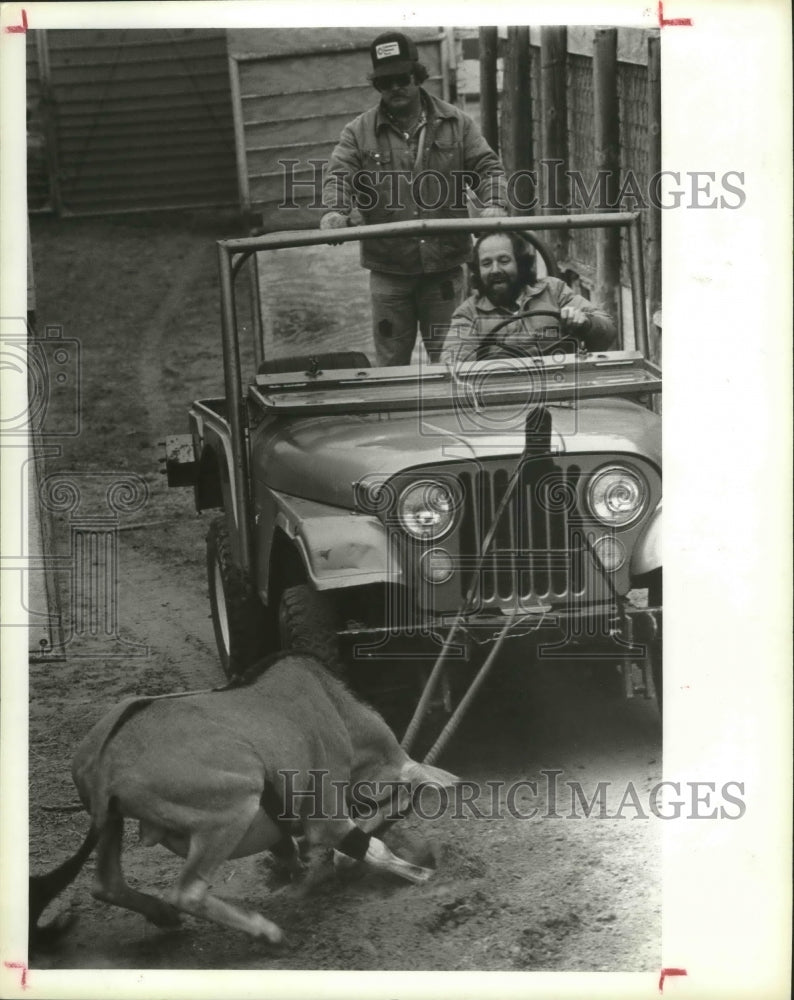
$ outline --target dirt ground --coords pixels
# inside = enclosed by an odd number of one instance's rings
[[[407,834],[428,840],[437,863],[435,878],[420,888],[373,873],[340,881],[323,858],[305,883],[282,884],[265,856],[227,863],[215,890],[260,911],[283,927],[290,943],[279,950],[249,941],[243,934],[188,918],[177,931],[158,930],[140,916],[91,899],[92,859],[65,897],[77,919],[53,952],[30,956],[38,968],[542,970],[658,971],[661,940],[660,830],[630,803],[615,817],[627,783],[632,782],[647,813],[647,792],[661,777],[661,727],[654,702],[614,700],[587,680],[585,671],[524,670],[519,653],[510,650],[511,682],[491,685],[438,764],[474,781],[539,781],[537,797],[525,787],[513,804],[525,815],[536,805],[538,815],[406,821]],[[30,666],[30,871],[47,871],[77,849],[88,826],[69,776],[71,756],[81,737],[106,709],[125,696],[212,687],[221,679],[209,615],[203,543],[210,517],[195,515],[191,490],[168,489],[158,467],[163,437],[187,431],[186,409],[191,399],[222,394],[215,238],[241,234],[233,220],[196,216],[59,221],[36,217],[32,226],[40,330],[53,325],[81,343],[80,434],[51,440],[59,452],[47,457],[47,473],[78,485],[80,508],[55,510],[53,550],[65,559],[59,572],[66,650],[60,659],[34,659]],[[287,260],[268,275],[266,290],[282,308],[290,292],[298,295],[289,339],[317,333],[318,301],[336,310],[340,338],[350,328],[351,300],[365,301],[365,284],[356,264],[344,280],[317,250],[308,269],[298,270]],[[118,547],[102,558],[116,560],[119,586],[111,594],[118,619],[103,616],[96,635],[79,626],[87,595],[71,594],[69,558],[79,526],[112,533]],[[180,864],[162,848],[139,847],[129,826],[124,866],[132,885],[163,893]],[[569,780],[580,782],[589,799],[600,781],[609,782],[607,818],[571,819]],[[548,815],[543,769],[559,769],[558,817]],[[133,476],[126,503],[109,506],[109,485]],[[53,400],[47,426],[57,428],[70,402]]]

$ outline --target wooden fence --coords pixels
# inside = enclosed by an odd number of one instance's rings
[[[240,201],[241,210],[255,212],[266,228],[292,228],[318,223],[322,211],[310,206],[320,192],[321,167],[312,167],[312,160],[321,165],[328,160],[344,125],[379,99],[366,77],[371,69],[368,46],[382,28],[316,29],[305,32],[242,31],[229,33],[229,58],[232,87]],[[443,35],[434,27],[410,32],[430,76],[424,87],[440,96],[446,95]],[[297,207],[291,211],[278,207],[285,202],[285,194],[291,194]]]

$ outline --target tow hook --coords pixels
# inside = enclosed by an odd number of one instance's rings
[[[632,641],[637,640],[644,643],[652,643],[659,637],[659,625],[656,614],[649,610],[644,610],[630,617],[632,634]]]
[[[620,663],[620,669],[623,681],[624,696],[629,699],[640,693],[647,699],[653,698],[655,693],[651,658],[644,649],[645,655],[635,658],[634,654],[627,655]],[[646,647],[655,642],[659,635],[659,625],[656,612],[650,609],[636,611],[625,616],[625,640],[632,649],[639,645]]]

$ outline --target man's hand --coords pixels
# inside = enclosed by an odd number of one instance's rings
[[[502,206],[492,205],[484,208],[480,213],[480,218],[487,218],[506,217],[508,213]]]
[[[344,228],[348,227],[348,217],[339,212],[331,211],[322,216],[320,223],[321,230]]]
[[[563,326],[569,331],[575,333],[583,333],[588,331],[591,325],[591,321],[587,312],[572,306],[564,306],[561,311],[561,321]]]

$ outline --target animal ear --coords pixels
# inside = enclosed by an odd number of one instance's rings
[[[460,779],[449,772],[431,765],[420,763],[409,758],[402,767],[401,778],[410,782],[414,786],[424,783],[434,784],[441,787],[450,788],[459,783]]]

